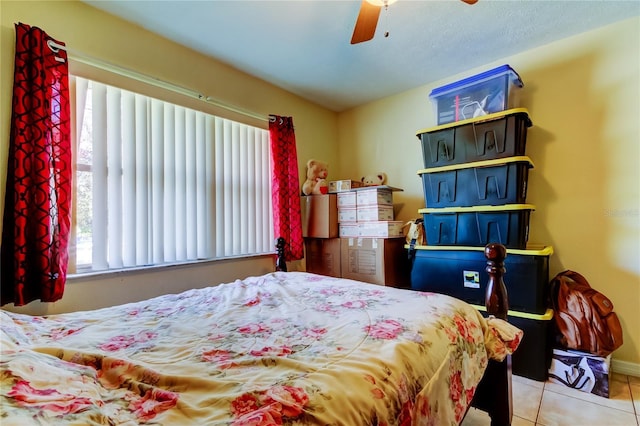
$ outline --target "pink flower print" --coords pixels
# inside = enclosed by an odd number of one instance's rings
[[[130,401],[129,407],[141,421],[148,421],[154,418],[156,415],[172,408],[177,404],[178,398],[178,394],[168,391],[156,388],[151,390],[147,390],[141,398],[136,398]]]
[[[219,334],[211,334],[208,336],[208,340],[213,341],[215,341],[223,339],[226,336],[223,334],[217,333]]]
[[[43,410],[50,411],[58,415],[63,414],[70,414],[77,413],[90,407],[94,404],[89,398],[79,397],[69,394],[63,394],[54,389],[34,389],[28,382],[23,380],[16,382],[8,393],[8,396],[13,397],[20,406],[37,408]]]
[[[293,419],[303,413],[304,406],[309,402],[309,397],[303,389],[296,387],[283,385],[285,386],[274,386],[270,388],[264,393],[263,401],[266,405],[273,401],[278,402],[281,406],[282,415]]]
[[[58,328],[51,331],[51,338],[54,340],[58,340],[66,337],[80,330],[78,329],[70,329]]]
[[[269,356],[285,356],[291,354],[293,350],[288,346],[284,345],[280,347],[264,347],[259,350],[254,350],[250,351],[250,355],[258,357]]]
[[[466,398],[467,403],[470,403],[472,400],[475,393],[475,387],[472,387],[465,390]]]
[[[238,365],[232,361],[232,353],[226,350],[222,350],[212,349],[202,353],[202,358],[204,361],[216,363],[219,368],[224,369],[230,368]]]
[[[255,396],[249,393],[246,393],[234,399],[231,404],[231,410],[234,416],[238,417],[251,412],[258,408],[257,399]]]
[[[111,352],[127,348],[131,346],[136,343],[144,343],[155,338],[158,334],[153,332],[147,331],[143,331],[134,336],[115,336],[110,339],[106,342],[99,345],[98,347],[103,350]]]
[[[248,324],[238,328],[238,332],[245,334],[255,334],[262,333],[270,331],[270,329],[266,326],[262,324],[256,323],[252,323]]]
[[[302,334],[306,337],[312,338],[317,340],[322,338],[322,336],[326,334],[327,330],[326,328],[311,328],[309,329],[305,329]]]
[[[132,345],[135,341],[134,336],[114,336],[105,343],[99,345],[100,349],[111,352],[126,348]]]
[[[403,326],[399,321],[391,319],[387,319],[378,322],[378,323],[365,327],[365,331],[374,338],[379,339],[383,339],[388,340],[395,339],[403,330]]]
[[[459,315],[454,315],[454,322],[460,334],[467,342],[474,343],[474,338],[473,333],[478,326],[474,323],[469,321],[465,318]]]
[[[231,411],[235,418],[233,425],[246,425],[269,426],[282,424],[282,417],[294,418],[303,413],[304,409],[309,400],[308,395],[300,388],[285,385],[283,386],[275,386],[263,391],[255,393],[246,393],[235,399],[231,404]]]
[[[371,392],[374,398],[377,399],[383,399],[385,396],[384,392],[379,388],[375,387],[377,388],[372,389]]]
[[[461,422],[466,412],[466,405],[461,403],[458,400],[455,404],[455,411],[454,411],[456,422],[459,423]]]
[[[366,307],[367,306],[366,302],[365,302],[361,300],[355,300],[353,301],[349,301],[342,303],[341,307],[342,306],[346,308],[355,309],[361,309]]]
[[[329,296],[334,295],[338,295],[342,294],[343,291],[340,289],[336,287],[326,287],[321,290],[320,293]]]
[[[457,342],[457,340],[459,336],[454,330],[448,327],[444,327],[444,331],[447,336],[448,337],[450,342],[453,343]]]
[[[370,383],[374,385],[376,384],[376,382],[375,377],[369,374],[365,374],[364,377],[365,380]]]
[[[413,403],[410,399],[409,401],[404,402],[402,406],[401,411],[399,418],[399,426],[410,426],[413,424],[412,419]]]
[[[249,307],[254,306],[259,304],[261,300],[259,296],[256,296],[246,301],[243,305]]]
[[[459,401],[462,395],[463,389],[462,380],[460,371],[456,371],[450,378],[450,396],[453,401]]]
[[[329,304],[323,304],[315,307],[316,310],[320,312],[324,312],[332,314],[337,314],[338,312],[334,306]]]
[[[232,425],[237,426],[269,426],[282,425],[282,417],[276,408],[269,406],[263,406],[253,411],[249,412],[234,420]]]

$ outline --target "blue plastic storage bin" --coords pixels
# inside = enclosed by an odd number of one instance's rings
[[[456,164],[525,155],[526,138],[528,129],[532,123],[525,108],[516,108],[469,120],[419,130],[415,135],[420,139],[423,153],[424,168],[438,167]]]
[[[423,188],[427,207],[431,208],[446,207],[456,207],[486,205],[519,204],[526,202],[527,186],[529,169],[534,167],[529,157],[523,156],[516,156],[507,158],[425,169],[418,171],[423,183]]]
[[[519,75],[508,64],[498,67],[440,87],[433,89],[429,96],[432,100],[436,109],[438,125],[477,117],[501,111],[519,106],[519,91],[524,85]]]
[[[445,245],[484,246],[492,242],[502,244],[508,248],[525,249],[528,240],[530,212],[536,208],[532,205],[528,204],[508,204],[510,205],[437,208],[427,208],[418,210],[423,216],[425,232],[428,245]]]

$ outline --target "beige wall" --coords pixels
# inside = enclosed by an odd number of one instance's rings
[[[421,182],[415,171],[423,168],[421,146],[415,135],[418,130],[435,126],[435,115],[428,97],[433,88],[507,62],[518,71],[525,83],[520,106],[527,108],[534,124],[527,135],[527,152],[536,167],[530,174],[528,200],[537,207],[531,218],[529,243],[552,245],[556,253],[551,258],[551,276],[565,269],[572,269],[585,275],[592,285],[612,299],[623,324],[625,344],[614,354],[614,359],[635,363],[636,373],[640,374],[640,234],[640,19],[634,18],[613,25],[502,59],[431,85],[420,87],[340,114],[339,122],[341,170],[346,174],[339,178],[355,178],[368,172],[387,171],[390,185],[402,187],[405,191],[394,195],[399,220],[406,220],[418,216],[417,210],[425,205]]]

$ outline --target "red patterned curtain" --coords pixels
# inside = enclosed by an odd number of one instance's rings
[[[20,306],[39,299],[45,302],[53,302],[62,298],[66,277],[70,223],[71,185],[72,172],[70,130],[70,115],[67,56],[65,51],[57,47],[65,44],[52,39],[41,29],[23,24],[16,24],[16,47],[11,127],[1,253],[1,304],[11,303]]]
[[[286,243],[284,250],[284,256],[287,261],[302,259],[303,255],[303,245],[300,202],[300,189],[295,136],[292,118],[270,115],[269,128],[273,174],[272,179],[272,201],[274,213],[274,234],[276,238],[283,237]]]

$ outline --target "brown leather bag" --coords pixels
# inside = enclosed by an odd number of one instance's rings
[[[550,294],[559,344],[566,348],[584,351],[601,356],[606,356],[622,345],[623,337],[621,325],[618,317],[613,310],[613,304],[606,296],[592,288],[586,279],[580,274],[574,271],[567,270],[556,275],[551,282]]]

